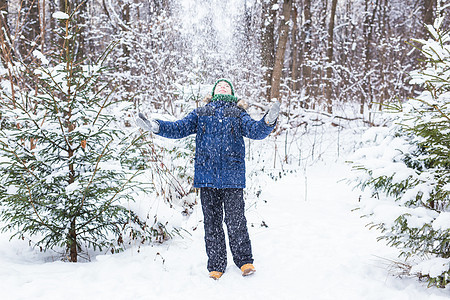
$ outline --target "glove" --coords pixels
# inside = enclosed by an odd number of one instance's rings
[[[139,127],[144,130],[153,132],[154,133],[158,133],[160,129],[159,123],[156,120],[152,119],[147,119],[142,113],[138,113],[138,116],[135,121],[138,127]]]
[[[281,103],[277,101],[278,102],[275,102],[269,110],[265,117],[265,120],[266,124],[270,125],[274,125],[275,122],[278,117],[280,111],[280,107]]]

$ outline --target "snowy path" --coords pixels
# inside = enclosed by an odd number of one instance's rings
[[[219,281],[209,279],[205,268],[206,258],[203,242],[203,229],[199,227],[192,237],[182,239],[178,238],[161,246],[145,246],[138,254],[135,248],[120,254],[99,256],[91,263],[38,262],[41,255],[30,250],[18,241],[7,242],[7,237],[2,235],[0,241],[0,287],[3,299],[208,299],[386,299],[449,299],[450,290],[426,289],[424,284],[412,279],[401,279],[388,275],[388,265],[384,259],[378,258],[396,259],[396,251],[376,242],[376,232],[364,228],[365,221],[351,211],[359,196],[344,183],[337,183],[349,170],[341,165],[313,166],[307,172],[308,188],[305,194],[305,177],[301,175],[286,177],[265,187],[261,197],[268,202],[260,205],[257,210],[248,210],[248,223],[257,222],[262,218],[269,227],[250,227],[257,274],[244,279],[229,257],[229,265],[227,271]]]

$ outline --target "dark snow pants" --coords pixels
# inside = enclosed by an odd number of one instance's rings
[[[208,258],[208,271],[215,271],[224,272],[227,264],[227,257],[225,237],[223,226],[223,218],[227,227],[230,247],[234,262],[239,268],[245,264],[249,263],[253,263],[251,244],[247,228],[247,222],[244,213],[244,209],[243,188],[228,188],[224,189],[208,188],[201,188],[200,195],[204,219],[205,238],[206,250]],[[225,220],[223,217],[223,211],[225,211]]]

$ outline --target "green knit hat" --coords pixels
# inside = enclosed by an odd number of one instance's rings
[[[231,89],[231,93],[234,97],[234,88],[232,84],[229,80],[224,78],[219,78],[221,79],[218,79],[214,85],[213,89],[212,90],[212,96],[215,96],[214,91],[216,87],[219,82],[224,81],[230,85]]]

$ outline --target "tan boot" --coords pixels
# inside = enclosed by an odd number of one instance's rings
[[[241,267],[242,275],[243,276],[248,276],[256,272],[255,267],[251,264],[246,264]]]
[[[209,273],[209,277],[215,279],[213,280],[218,280],[223,274],[224,273],[216,271],[212,271]]]

